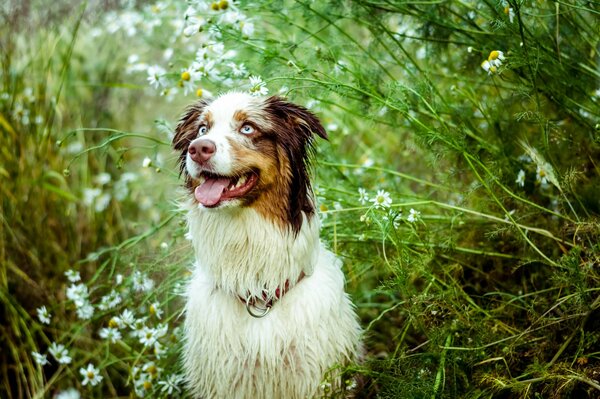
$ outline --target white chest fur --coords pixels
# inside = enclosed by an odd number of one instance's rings
[[[306,221],[297,236],[292,233],[283,232],[250,209],[236,208],[229,212],[209,212],[190,209],[188,221],[196,254],[197,263],[188,290],[185,329],[186,336],[185,367],[190,387],[198,398],[309,398],[318,395],[321,381],[329,369],[354,357],[358,350],[360,331],[352,305],[344,290],[344,281],[340,261],[319,244],[317,220]],[[268,315],[259,319],[250,316],[237,295],[258,294],[265,288],[271,292],[284,285],[286,280],[295,281],[302,271],[307,275],[276,302]]]

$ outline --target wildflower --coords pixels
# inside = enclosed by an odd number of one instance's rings
[[[249,77],[251,87],[249,91],[254,96],[256,96],[267,95],[269,91],[265,83],[260,76],[257,76],[253,75]]]
[[[161,392],[171,396],[176,390],[177,393],[181,393],[180,385],[182,384],[184,379],[182,375],[176,374],[171,374],[164,380],[159,381],[158,384],[161,388]]]
[[[145,346],[151,346],[156,342],[158,338],[156,329],[144,326],[141,331],[139,335],[139,342]]]
[[[145,373],[140,373],[140,369],[138,367],[134,367],[132,371],[132,375],[134,383],[134,388],[135,392],[138,397],[144,397],[148,391],[152,388],[152,378],[149,374]]]
[[[246,21],[241,21],[239,25],[241,32],[244,36],[249,37],[253,35],[254,31],[254,25],[252,22]]]
[[[537,166],[536,175],[536,180],[544,186],[550,183],[560,190],[562,190],[558,181],[555,175],[554,170],[551,164],[547,162],[541,154],[534,148],[529,146],[527,143],[521,142],[521,146],[522,145],[529,156]]]
[[[152,161],[149,157],[145,157],[142,163],[142,167],[147,168],[151,166],[152,165]]]
[[[513,23],[515,15],[514,9],[505,1],[503,1],[504,9],[504,13],[508,16],[510,23]]]
[[[153,350],[154,354],[155,355],[157,359],[161,359],[166,352],[166,350],[164,346],[159,342],[155,342]]]
[[[108,184],[111,180],[112,179],[110,174],[108,173],[103,172],[95,176],[94,180],[96,184],[100,185],[101,186]]]
[[[152,290],[154,286],[154,281],[148,277],[145,273],[137,271],[133,275],[133,286],[135,291],[140,292],[146,292]]]
[[[359,200],[360,204],[365,205],[369,200],[367,192],[364,188],[359,188],[358,190],[359,196]]]
[[[392,204],[392,200],[389,193],[383,190],[378,190],[377,194],[376,195],[371,201],[374,205],[376,209],[381,209],[388,208]]]
[[[400,227],[400,223],[402,218],[402,212],[399,212],[399,213],[395,215],[392,221],[392,222],[394,229],[398,229]]]
[[[69,355],[67,350],[64,346],[64,345],[53,342],[50,346],[49,351],[52,356],[61,364],[67,364],[71,363],[72,359]]]
[[[128,309],[126,309],[121,313],[120,318],[120,319],[124,324],[129,325],[133,325],[135,321],[135,317],[133,313]]]
[[[502,61],[505,60],[504,53],[498,50],[493,50],[488,57],[488,59],[482,62],[481,67],[490,75],[497,72],[497,69],[502,65]]]
[[[73,284],[67,288],[66,293],[67,298],[74,302],[76,306],[82,306],[87,300],[89,296],[88,289],[86,285],[82,283],[76,285]]]
[[[121,334],[116,328],[110,327],[106,327],[99,330],[99,336],[104,339],[108,340],[111,343],[115,343],[122,338]]]
[[[116,291],[112,290],[108,295],[103,296],[99,305],[98,304],[99,309],[103,310],[107,310],[115,308],[117,305],[121,303],[122,299],[121,297]]]
[[[231,69],[231,73],[236,77],[241,77],[247,75],[247,70],[244,64],[243,63],[237,64],[233,62],[230,62],[226,65]]]
[[[541,185],[546,186],[548,183],[548,174],[544,167],[542,165],[538,165],[536,171],[536,179]]]
[[[156,316],[156,318],[160,319],[163,313],[164,312],[160,309],[159,304],[158,302],[153,302],[149,307],[149,313],[152,315]]]
[[[48,324],[50,324],[51,318],[51,316],[45,306],[43,306],[37,309],[37,311],[38,317],[41,323]]]
[[[407,217],[407,221],[411,223],[414,223],[419,220],[421,213],[411,208]]]
[[[69,270],[68,270],[64,273],[68,280],[73,283],[80,281],[81,281],[81,277],[79,272],[71,269]]]
[[[520,169],[518,173],[517,178],[515,181],[515,183],[522,187],[524,187],[525,181],[525,174],[524,170]]]
[[[82,385],[87,385],[88,383],[92,386],[96,386],[101,382],[103,378],[100,374],[100,370],[95,367],[92,363],[88,363],[87,368],[80,368],[79,372],[83,376]]]
[[[92,304],[88,301],[87,301],[82,304],[82,305],[77,307],[76,312],[77,315],[80,319],[85,320],[90,320],[94,313],[94,308]]]
[[[83,203],[88,206],[90,206],[95,202],[96,198],[100,196],[102,194],[102,190],[98,188],[85,188],[83,191]]]
[[[47,364],[48,364],[47,355],[38,353],[39,352],[32,351],[31,353],[33,358],[38,365],[43,366]]]
[[[104,193],[101,195],[96,199],[94,208],[96,212],[101,212],[105,210],[108,206],[110,203],[111,199],[111,195],[108,193]]]
[[[147,72],[148,76],[147,80],[150,85],[156,89],[158,89],[162,86],[166,86],[166,79],[165,77],[166,71],[158,65],[148,67]]]
[[[69,389],[59,392],[55,397],[54,395],[54,399],[80,399],[81,397],[80,393],[74,388],[69,388]]]

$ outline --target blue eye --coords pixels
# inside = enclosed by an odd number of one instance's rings
[[[241,133],[246,135],[250,135],[250,134],[254,133],[255,129],[250,125],[246,124],[245,126],[244,124],[240,130]]]
[[[205,125],[202,125],[199,129],[199,134],[202,135],[206,134],[208,129],[207,128]]]

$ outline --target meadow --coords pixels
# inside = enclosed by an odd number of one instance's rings
[[[183,197],[176,155],[170,147],[174,126],[187,104],[231,90],[285,96],[319,115],[330,138],[318,142],[313,177],[324,243],[343,260],[347,284],[364,328],[365,359],[348,367],[345,374],[362,382],[357,398],[600,398],[600,3],[596,1],[490,0],[321,0],[241,0],[87,1],[9,0],[0,4],[0,398],[186,397],[180,364],[183,291],[192,266],[192,253],[178,201]]]

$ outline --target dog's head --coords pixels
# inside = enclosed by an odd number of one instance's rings
[[[212,211],[237,207],[252,207],[262,215],[283,226],[288,226],[298,233],[303,221],[302,211],[309,217],[314,213],[314,209],[309,178],[309,165],[314,134],[326,139],[326,132],[316,116],[303,107],[295,105],[279,97],[262,98],[240,93],[228,93],[212,101],[201,101],[188,108],[177,125],[172,147],[181,152],[180,169],[186,179],[186,186],[202,210]]]

